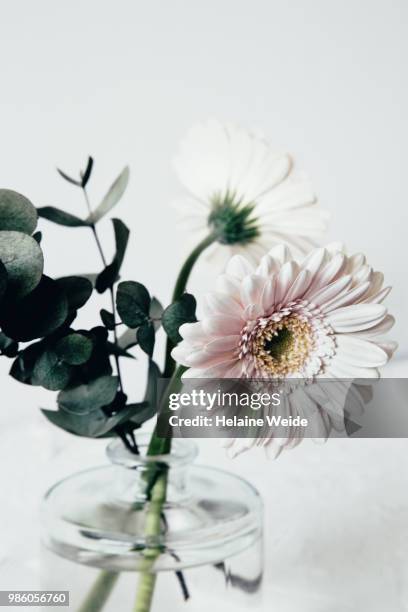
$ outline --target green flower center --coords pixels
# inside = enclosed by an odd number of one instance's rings
[[[228,191],[223,195],[220,193],[213,196],[211,200],[212,205],[212,209],[208,218],[208,224],[219,236],[218,241],[223,244],[243,244],[251,242],[261,234],[258,225],[258,220],[252,215],[255,208],[255,203],[243,204],[242,200],[237,200],[234,193]]]
[[[288,328],[284,327],[277,331],[275,335],[271,338],[264,341],[263,350],[270,355],[273,359],[278,360],[289,350],[293,343],[293,334]]]

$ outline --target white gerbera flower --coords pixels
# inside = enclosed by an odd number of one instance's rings
[[[232,254],[243,253],[251,259],[258,258],[276,244],[288,244],[295,254],[304,254],[317,245],[325,229],[327,215],[320,208],[310,182],[305,175],[294,174],[291,156],[274,152],[264,139],[237,126],[210,120],[192,128],[181,145],[179,154],[175,161],[176,170],[181,181],[191,195],[176,203],[190,230],[199,230],[203,237],[210,231],[218,233],[218,243],[225,245],[224,254],[227,260]]]
[[[197,379],[205,378],[304,379],[309,383],[325,379],[339,379],[348,381],[379,378],[379,367],[385,365],[396,348],[396,343],[386,341],[381,337],[393,326],[394,320],[382,303],[389,291],[389,287],[383,288],[383,274],[373,271],[362,254],[347,257],[335,244],[324,248],[315,249],[299,263],[293,258],[289,249],[284,246],[276,247],[263,257],[256,268],[241,255],[235,255],[228,264],[225,273],[218,278],[216,291],[207,295],[201,306],[204,315],[201,321],[180,326],[182,341],[172,352],[173,358],[188,369],[183,377]],[[311,384],[296,394],[303,399],[294,406],[292,397],[287,398],[288,413],[296,414],[310,404],[317,419],[315,427],[321,437],[325,437],[339,414],[321,413],[321,397],[317,401],[314,395],[321,392]],[[279,436],[278,447],[297,445],[300,436],[289,431],[287,436]],[[341,392],[344,399],[350,386],[346,384]],[[334,382],[331,389],[338,393],[338,386]]]

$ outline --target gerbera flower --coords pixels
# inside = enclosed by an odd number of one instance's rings
[[[382,303],[389,292],[389,287],[383,288],[383,274],[373,271],[362,254],[347,257],[336,245],[313,250],[300,264],[294,260],[289,249],[283,246],[276,247],[263,257],[256,268],[242,256],[236,255],[229,262],[224,273],[217,279],[217,291],[206,295],[203,305],[204,317],[200,322],[182,325],[180,331],[183,341],[173,350],[173,357],[181,364],[189,367],[188,376],[197,378],[206,377],[252,378],[279,377],[309,378],[322,375],[334,378],[375,378],[379,376],[378,368],[386,363],[395,348],[394,344],[376,340],[392,327],[394,320]]]
[[[274,245],[282,243],[288,244],[294,252],[303,254],[317,245],[325,229],[327,215],[321,209],[308,178],[304,175],[293,173],[293,159],[287,154],[274,152],[263,138],[239,127],[210,120],[191,129],[182,143],[175,164],[179,178],[191,195],[176,203],[190,231],[196,229],[204,236],[211,232],[217,233],[217,242],[225,245],[224,254],[226,261],[234,253],[243,253],[251,259],[257,259]]]
[[[224,273],[217,279],[217,290],[207,295],[202,305],[203,316],[201,321],[182,325],[179,330],[183,340],[172,352],[173,358],[188,369],[184,377],[197,379],[204,378],[305,379],[310,383],[319,379],[373,379],[379,377],[379,368],[385,365],[397,345],[380,338],[392,327],[394,320],[382,303],[389,291],[389,287],[383,288],[383,274],[373,271],[362,254],[347,256],[335,244],[323,248],[315,249],[299,263],[294,260],[289,249],[284,246],[276,247],[263,257],[256,268],[240,254],[232,257]],[[329,414],[319,414],[316,429],[324,438],[332,425]],[[313,401],[313,393],[320,392],[314,388],[307,399],[303,394],[303,408],[292,409],[291,400],[287,398],[287,412],[297,413]],[[281,436],[282,444],[298,444],[299,436]],[[344,389],[343,400],[346,393],[349,385]]]

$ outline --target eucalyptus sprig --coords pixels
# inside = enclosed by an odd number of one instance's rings
[[[94,162],[90,156],[85,168],[76,179],[59,169],[59,174],[83,194],[87,214],[83,218],[54,206],[36,207],[24,196],[14,191],[0,189],[0,355],[13,359],[10,375],[24,384],[41,386],[51,391],[57,391],[57,410],[42,409],[43,414],[55,425],[75,435],[95,438],[119,436],[130,451],[138,453],[134,432],[156,414],[161,399],[157,397],[157,384],[162,372],[153,358],[156,335],[162,325],[172,344],[178,340],[178,329],[181,324],[195,319],[195,299],[187,294],[183,295],[165,310],[142,283],[131,280],[121,280],[119,276],[129,239],[129,229],[119,218],[111,218],[115,240],[115,251],[110,260],[106,257],[97,227],[123,197],[129,180],[129,168],[125,168],[113,183],[101,202],[93,210],[86,187],[93,176]],[[39,217],[68,228],[84,228],[89,230],[100,256],[102,268],[93,275],[78,274],[54,279],[44,273],[47,257],[41,246],[42,232],[37,231]],[[131,351],[137,346],[146,353],[149,364],[144,398],[129,403],[120,367],[121,360],[135,358]],[[87,305],[94,292],[110,295],[109,307],[101,310],[94,326],[89,329],[75,328],[75,322],[79,311]]]

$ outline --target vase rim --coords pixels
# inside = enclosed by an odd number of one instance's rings
[[[151,464],[163,463],[167,465],[171,468],[186,466],[192,463],[198,455],[198,450],[197,446],[192,440],[182,439],[173,439],[172,442],[171,452],[167,454],[151,455],[146,454],[149,445],[151,434],[143,432],[137,436],[137,442],[140,454],[136,455],[128,450],[120,439],[114,439],[106,446],[106,453],[111,463],[130,469],[139,469]]]

